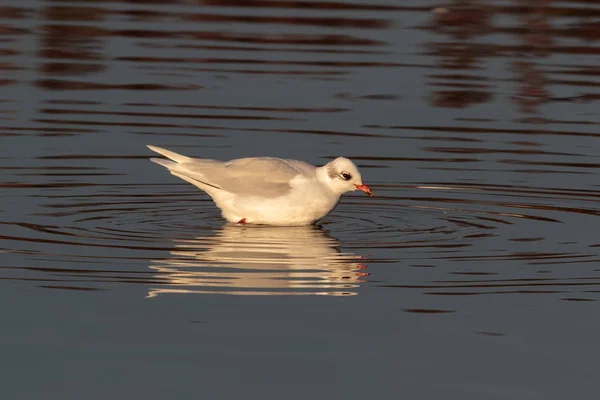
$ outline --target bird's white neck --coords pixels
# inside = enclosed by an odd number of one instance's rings
[[[334,190],[334,188],[331,183],[332,183],[332,179],[329,175],[328,167],[329,166],[326,165],[319,167],[316,170],[316,177],[318,181],[322,184],[325,189],[338,196],[341,196],[341,194]]]
[[[325,164],[324,166],[318,167],[316,169],[316,177],[319,182],[328,187],[329,187],[328,181],[331,179],[328,176],[327,167]]]

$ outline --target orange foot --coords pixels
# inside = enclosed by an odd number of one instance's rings
[[[239,222],[238,220],[238,224],[245,224],[246,222],[246,218],[242,218]]]

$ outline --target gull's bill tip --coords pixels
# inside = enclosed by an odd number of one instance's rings
[[[364,192],[370,196],[374,196],[374,195],[373,191],[369,188],[369,186],[363,184],[361,185],[355,185],[355,187],[359,190],[363,191]]]

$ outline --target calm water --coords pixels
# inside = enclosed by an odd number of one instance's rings
[[[408,398],[413,399],[542,399],[593,398],[597,392],[600,280],[599,71],[600,8],[592,1],[457,1],[441,5],[431,1],[322,2],[181,0],[177,1],[5,1],[0,8],[0,283],[2,392],[11,399],[201,398],[218,399]],[[355,160],[377,197],[351,194],[318,227],[256,228],[226,225],[207,195],[149,162],[148,143],[194,156],[221,159],[263,155],[296,158],[320,165],[341,154]]]

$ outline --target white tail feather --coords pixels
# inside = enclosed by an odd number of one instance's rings
[[[178,163],[184,162],[190,159],[186,156],[184,156],[179,154],[159,147],[150,145],[146,145],[149,149],[166,157]],[[152,159],[152,161],[162,165],[168,168],[170,164],[166,164],[161,162],[166,160]],[[157,160],[161,161],[159,163]]]
[[[175,162],[169,160],[156,158],[150,158],[150,161],[154,162],[167,168],[168,169],[170,169],[177,166],[178,164]]]

